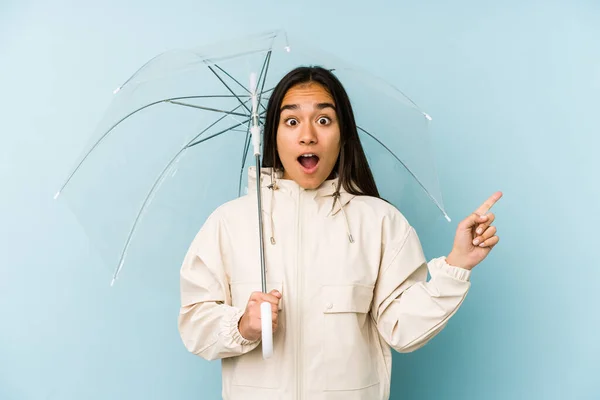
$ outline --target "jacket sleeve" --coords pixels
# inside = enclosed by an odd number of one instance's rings
[[[387,343],[398,352],[411,352],[423,346],[443,329],[451,316],[455,314],[465,297],[470,287],[470,271],[447,264],[444,257],[436,258],[427,263],[418,237],[413,228],[409,227],[403,240],[384,251],[381,267],[374,292],[371,314],[375,321],[379,332]],[[427,281],[427,271],[430,271],[431,279]]]
[[[211,215],[194,239],[184,259],[180,272],[181,305],[178,320],[178,329],[183,342],[188,351],[208,360],[237,356],[249,352],[258,346],[259,341],[250,341],[243,338],[238,329],[238,323],[245,310],[231,306],[231,297],[225,265],[230,246],[226,228],[216,214]]]

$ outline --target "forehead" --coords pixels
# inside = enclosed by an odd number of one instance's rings
[[[330,103],[335,105],[333,98],[330,93],[325,87],[318,83],[312,82],[292,86],[286,93],[282,101],[281,106],[290,105],[297,105],[301,107],[311,107],[311,108],[320,103]]]

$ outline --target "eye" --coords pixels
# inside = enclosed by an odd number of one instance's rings
[[[286,125],[291,126],[295,126],[299,123],[298,122],[295,118],[289,118],[285,120]]]
[[[318,123],[322,125],[327,125],[331,122],[330,118],[326,117],[321,117],[318,119]]]

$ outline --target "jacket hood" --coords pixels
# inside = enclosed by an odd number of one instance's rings
[[[270,243],[276,245],[276,235],[274,229],[273,210],[275,199],[275,191],[291,194],[297,193],[301,191],[312,194],[314,199],[331,198],[331,210],[327,216],[332,217],[341,212],[343,216],[346,228],[346,234],[350,242],[354,244],[354,240],[348,218],[344,209],[355,196],[349,193],[341,186],[338,192],[339,177],[324,181],[317,189],[304,189],[293,180],[283,179],[283,171],[271,168],[261,168],[261,178],[262,210],[266,215],[270,223]],[[250,167],[248,174],[248,195],[252,197],[256,197],[256,182],[257,180],[256,167]],[[266,192],[267,189],[270,193]]]

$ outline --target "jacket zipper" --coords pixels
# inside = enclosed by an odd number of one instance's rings
[[[299,261],[300,255],[300,240],[301,242],[300,222],[301,204],[302,192],[300,188],[298,193],[298,197],[296,219],[296,255],[295,259],[297,279],[297,290],[296,313],[297,319],[296,339],[297,337],[296,346],[296,384],[297,392],[296,394],[297,400],[302,400],[302,388],[303,378],[301,354],[302,356],[301,347],[302,335],[301,310],[302,292],[301,294],[302,286],[302,275]]]

